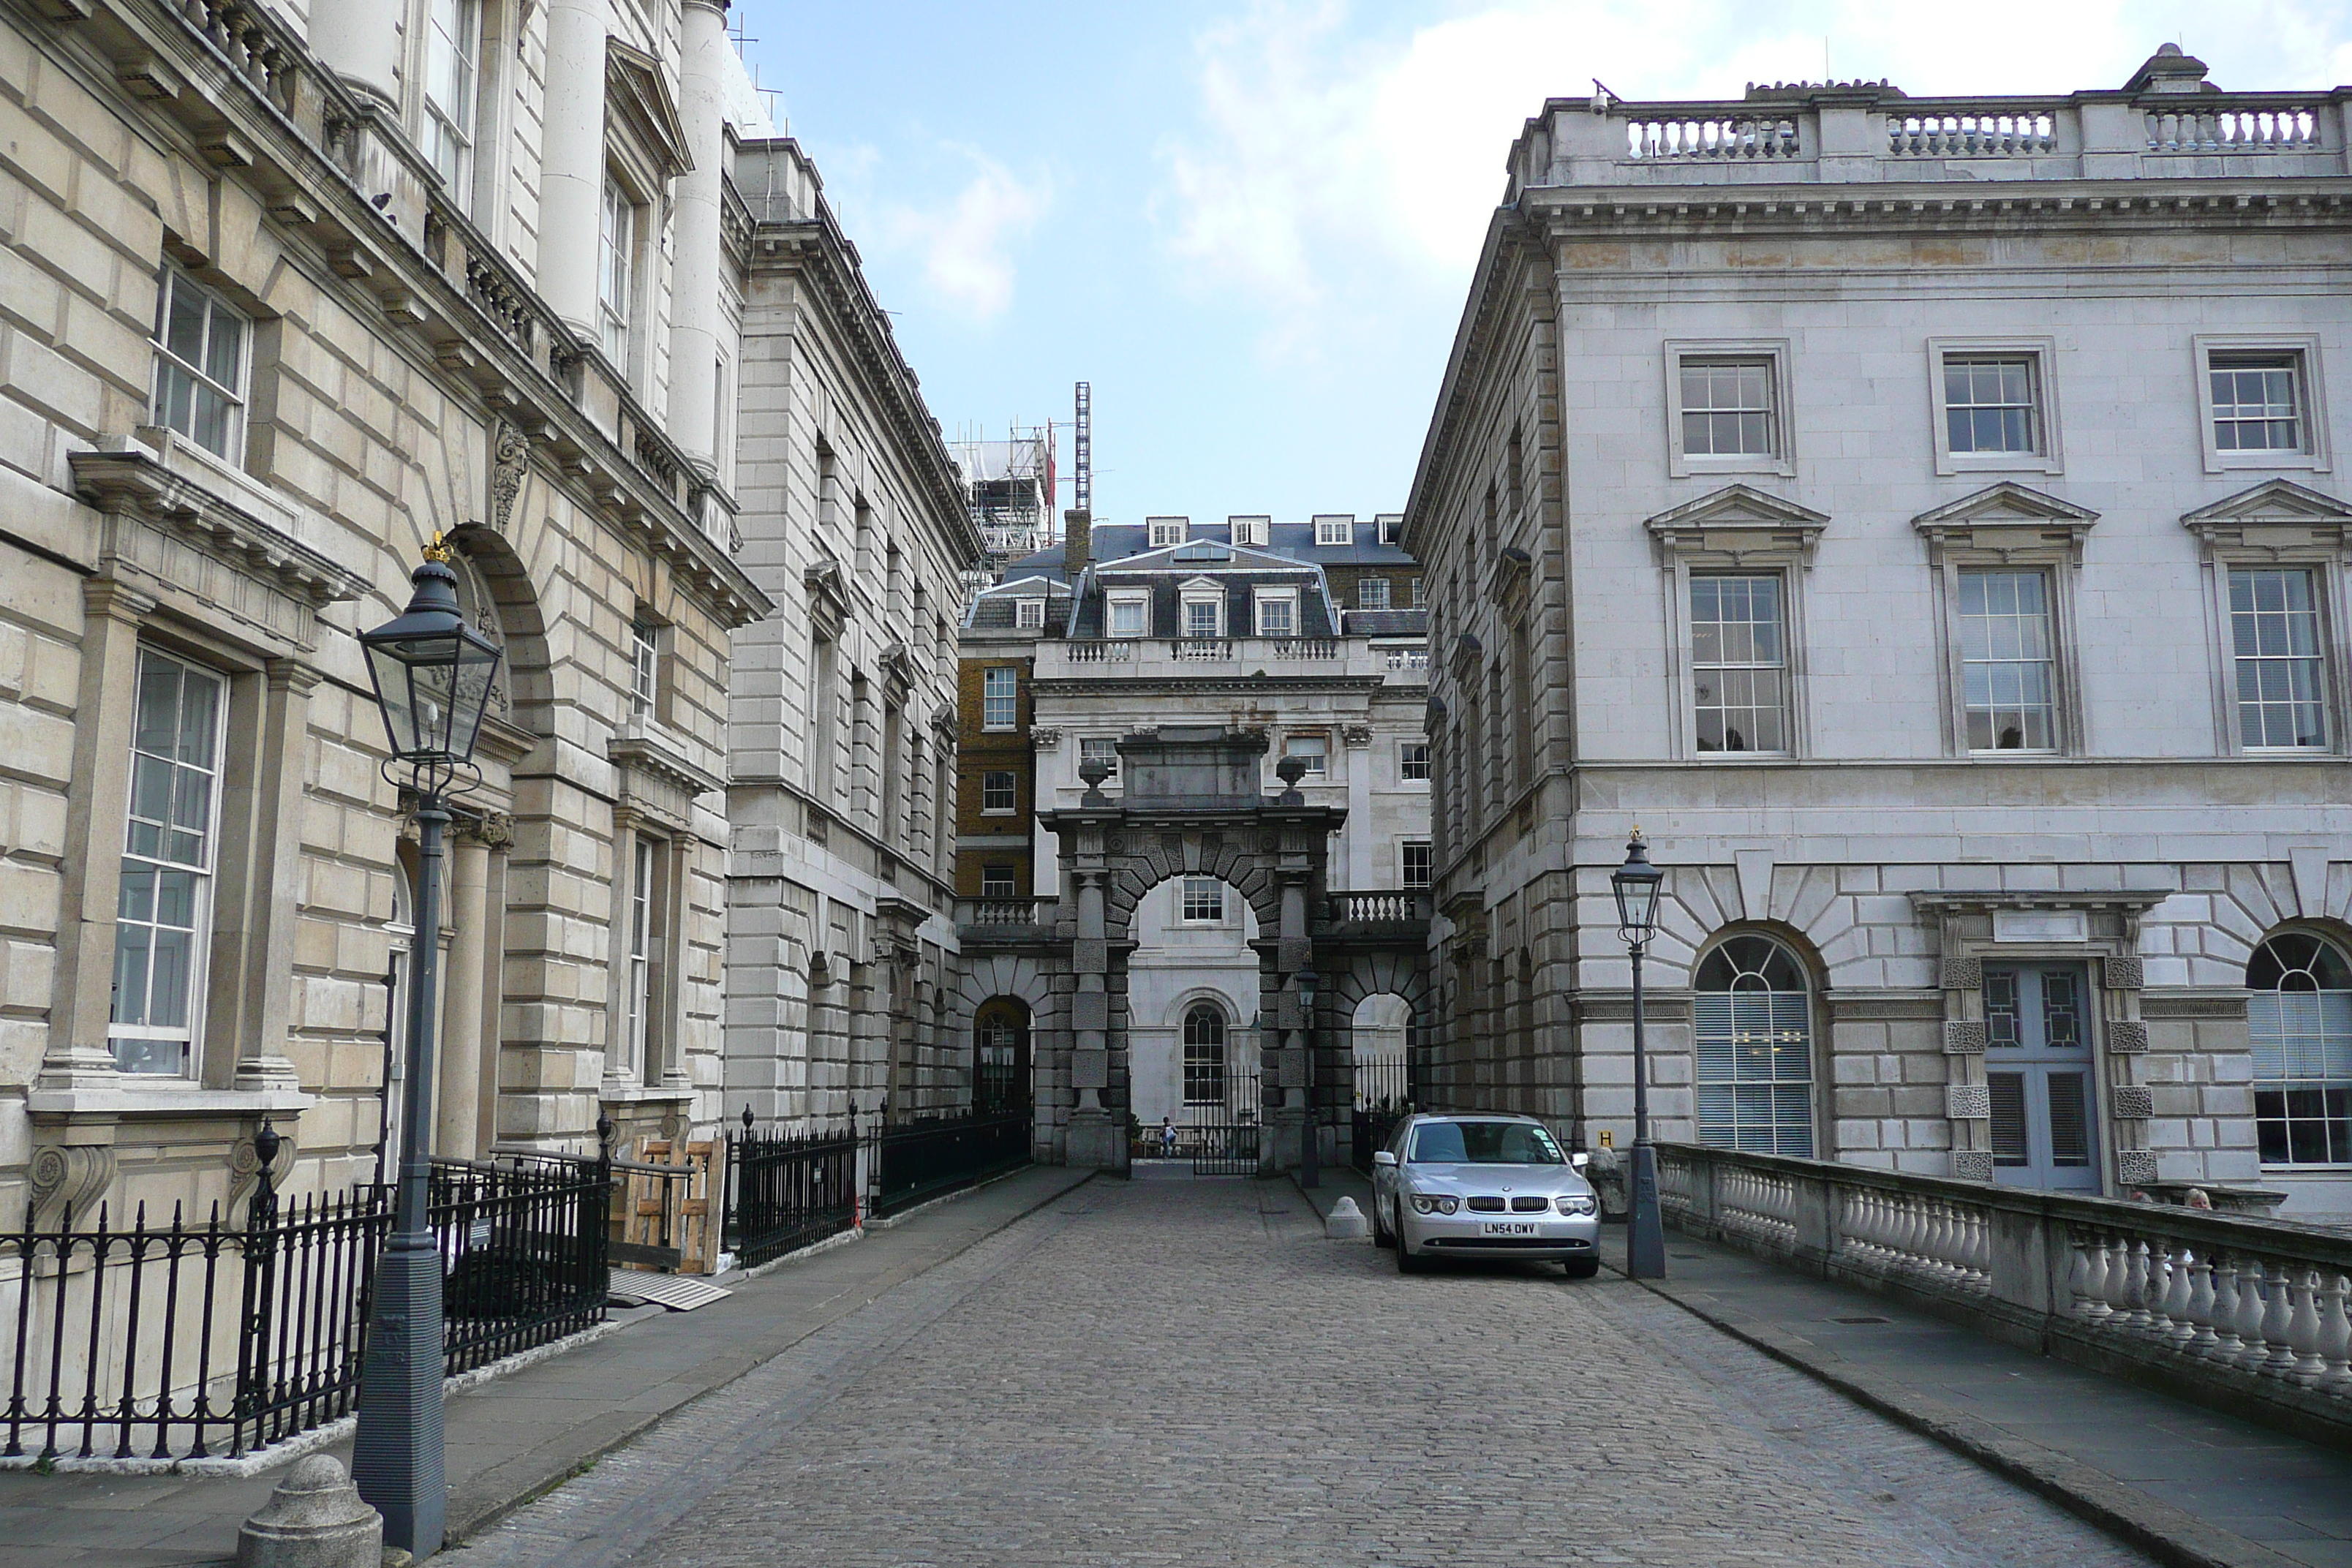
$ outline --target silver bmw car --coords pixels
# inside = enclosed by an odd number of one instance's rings
[[[1374,1233],[1377,1244],[1394,1247],[1401,1273],[1421,1273],[1434,1257],[1562,1262],[1570,1278],[1590,1278],[1598,1272],[1599,1205],[1591,1187],[1541,1122],[1532,1118],[1501,1113],[1413,1114],[1400,1123],[1388,1147],[1373,1152]]]

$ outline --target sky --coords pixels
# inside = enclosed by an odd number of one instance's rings
[[[2312,89],[2352,82],[2352,0],[2044,0],[2035,5],[1925,5],[1874,0],[1518,0],[1517,4],[1322,0],[734,0],[734,17],[778,125],[804,146],[950,440],[1071,418],[1073,383],[1091,382],[1097,519],[1402,510],[1512,140],[1549,95],[1589,99],[1596,78],[1622,99],[1738,99],[1749,80],[1885,79],[1916,96],[2118,89],[2160,42],[2179,42],[2227,89]]]

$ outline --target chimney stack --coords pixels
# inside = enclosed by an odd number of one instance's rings
[[[1065,511],[1065,573],[1074,584],[1090,563],[1091,519],[1088,510],[1077,509]]]

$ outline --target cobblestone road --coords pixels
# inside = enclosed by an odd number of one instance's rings
[[[1495,1270],[1403,1279],[1369,1245],[1326,1242],[1287,1184],[1097,1182],[891,1294],[698,1404],[446,1560],[467,1568],[698,1568],[1099,1564],[2041,1564],[2096,1568],[2145,1562],[2050,1506],[1852,1405],[1622,1280],[1563,1283],[1555,1271]]]

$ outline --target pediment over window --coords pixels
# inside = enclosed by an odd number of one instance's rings
[[[1819,536],[1830,520],[1822,514],[1746,484],[1733,484],[1645,520],[1644,526],[1663,556],[1745,561],[1761,557],[1795,558],[1810,564]]]
[[[1223,586],[1214,579],[1202,576],[1197,576],[1185,581],[1180,584],[1180,592],[1187,594],[1207,594],[1222,595],[1224,592]]]
[[[2181,520],[2209,552],[2220,547],[2240,554],[2246,552],[2309,552],[2314,547],[2341,549],[2352,544],[2352,505],[2306,486],[2284,479],[2273,479],[2184,515]]]
[[[1953,548],[2002,558],[2062,553],[2079,563],[2085,536],[2101,514],[2013,481],[2003,481],[1914,517],[1913,525],[1928,542],[1935,557]]]
[[[695,163],[675,101],[663,80],[657,59],[616,38],[608,38],[606,84],[608,103],[636,145],[654,162],[656,179],[667,181],[691,170]]]

